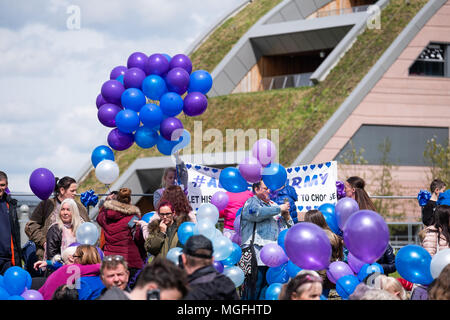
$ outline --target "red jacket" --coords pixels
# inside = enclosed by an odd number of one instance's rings
[[[144,263],[145,256],[144,241],[140,227],[137,225],[131,228],[128,224],[133,217],[137,215],[140,220],[140,212],[139,208],[133,205],[124,203],[114,200],[109,200],[104,202],[97,218],[97,222],[102,228],[104,233],[105,243],[103,249],[105,256],[110,255],[122,255],[130,268],[142,268]]]

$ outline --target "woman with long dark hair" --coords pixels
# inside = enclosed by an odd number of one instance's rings
[[[446,205],[437,205],[435,213],[435,221],[434,225],[424,228],[423,233],[425,234],[424,238],[422,242],[422,246],[433,256],[438,252],[445,249],[450,247],[450,206]]]
[[[357,176],[352,176],[347,179],[344,183],[345,187],[346,196],[351,198],[355,200],[358,204],[360,210],[365,210],[365,209],[369,210],[376,211],[375,205],[374,205],[369,196],[365,190],[365,181],[361,178]]]
[[[53,198],[41,201],[32,214],[29,221],[25,227],[25,232],[29,239],[36,244],[36,253],[38,260],[43,260],[46,244],[46,238],[49,227],[56,222],[57,217],[59,214],[62,201],[68,198],[74,199],[76,194],[78,185],[75,179],[66,176],[60,179],[56,178],[56,184]],[[79,203],[76,202],[80,215],[84,222],[89,222],[90,220],[85,207]]]

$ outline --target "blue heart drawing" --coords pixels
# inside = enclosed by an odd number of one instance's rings
[[[292,171],[292,168],[288,168],[287,171],[289,173],[293,172]]]
[[[310,165],[310,169],[314,169],[315,167],[315,165]]]
[[[203,170],[205,171],[209,171],[209,168],[208,167],[204,167]]]
[[[194,167],[196,170],[200,170],[201,168],[201,166],[196,166]]]
[[[212,172],[216,173],[220,170],[217,169],[212,169]]]
[[[191,164],[186,164],[186,166],[189,170],[192,166]]]
[[[304,171],[307,171],[308,167],[309,166],[304,166],[302,167]]]
[[[304,207],[302,206],[298,206],[299,211],[302,211]]]
[[[295,167],[295,171],[298,172],[300,171],[300,167]]]
[[[323,164],[319,164],[318,167],[319,169],[323,167]]]
[[[317,209],[318,207],[319,206],[314,206],[314,209]]]
[[[306,210],[309,210],[307,211],[311,210],[311,206],[306,206]]]
[[[325,165],[328,167],[332,166],[331,165],[331,162],[327,162]]]

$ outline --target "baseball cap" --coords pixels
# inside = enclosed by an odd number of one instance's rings
[[[213,247],[212,243],[209,239],[202,235],[194,235],[189,237],[185,244],[183,249],[183,253],[195,257],[203,258],[207,259],[211,259],[213,255]]]

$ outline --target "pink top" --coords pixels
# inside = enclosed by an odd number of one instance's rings
[[[238,193],[227,192],[229,200],[227,207],[224,210],[220,211],[220,217],[224,219],[224,228],[234,230],[234,222],[237,211],[243,206],[246,201],[254,195],[251,191],[246,191]]]
[[[70,285],[75,283],[75,281],[81,277],[90,276],[100,276],[100,264],[85,265],[77,264],[71,264],[69,265],[65,265],[54,271],[47,279],[42,287],[38,290],[43,296],[44,300],[51,300],[54,293],[59,286],[66,284]]]

